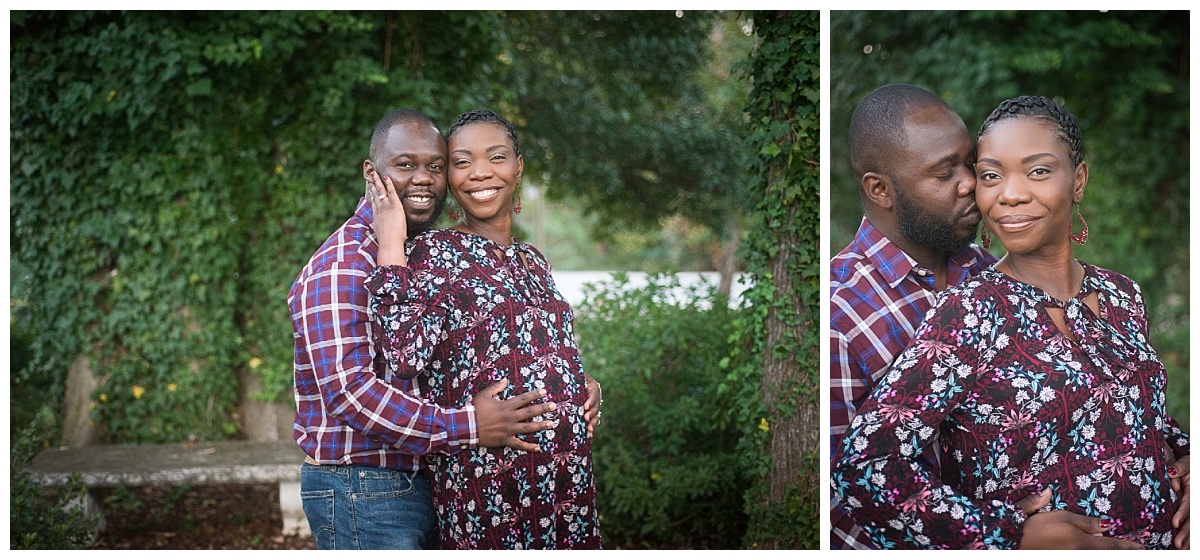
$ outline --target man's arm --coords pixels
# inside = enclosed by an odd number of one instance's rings
[[[601,413],[600,407],[603,403],[603,398],[600,385],[590,374],[585,374],[586,385],[588,392],[588,397],[584,404],[584,419],[587,423],[587,427],[589,438],[593,436],[595,427],[598,425]]]
[[[551,403],[530,405],[537,397],[528,393],[506,401],[490,398],[485,402],[477,396],[472,404],[459,409],[445,408],[422,401],[375,376],[369,342],[369,319],[366,311],[367,297],[362,285],[366,271],[339,261],[323,270],[316,271],[305,280],[292,304],[294,326],[310,359],[323,406],[329,415],[336,417],[358,432],[412,455],[423,455],[433,452],[451,453],[474,445],[498,446],[514,435],[549,428],[549,422],[529,423],[528,419],[551,410]]]

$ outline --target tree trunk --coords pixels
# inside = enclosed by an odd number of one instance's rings
[[[801,492],[816,491],[818,473],[801,473],[806,453],[819,449],[818,439],[820,415],[817,403],[799,395],[819,393],[810,381],[818,378],[813,372],[803,371],[794,354],[779,356],[772,350],[789,341],[803,340],[803,329],[816,327],[811,318],[805,318],[791,326],[781,317],[780,308],[773,305],[767,317],[763,378],[761,384],[763,399],[770,417],[772,469],[769,478],[770,499],[777,503],[784,500],[789,486],[796,486]],[[782,249],[771,262],[776,297],[787,297],[787,308],[803,313],[804,308],[793,287],[793,280],[788,269],[788,261],[793,255],[794,240],[781,240]]]

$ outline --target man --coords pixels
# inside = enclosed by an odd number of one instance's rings
[[[475,396],[470,405],[460,409],[444,409],[423,401],[409,382],[383,374],[372,343],[367,293],[362,282],[375,265],[377,249],[369,200],[363,197],[349,220],[330,236],[302,270],[287,297],[294,327],[296,415],[293,436],[308,456],[301,473],[302,504],[319,549],[416,549],[437,547],[436,522],[428,480],[421,471],[424,454],[452,453],[475,446],[506,447],[530,451],[537,447],[516,436],[551,428],[552,423],[528,421],[552,409],[553,403],[535,403],[545,391],[532,391],[504,401],[496,398],[507,382],[499,382]],[[412,235],[429,228],[439,215],[446,199],[446,141],[428,117],[414,110],[396,110],[382,117],[372,136],[369,158],[362,163],[363,177],[389,177],[401,198]],[[589,376],[588,429],[598,421],[599,386]]]
[[[854,240],[831,261],[830,343],[831,347],[831,452],[836,451],[857,410],[908,343],[941,290],[956,285],[997,260],[973,244],[981,216],[975,204],[974,144],[961,118],[942,100],[927,90],[907,84],[889,84],[869,93],[853,112],[849,137],[851,162],[865,214]],[[1124,546],[1124,541],[1097,536],[1101,520],[1072,514],[1047,517],[1032,515],[1026,523],[1021,548]],[[870,539],[831,496],[831,549],[873,549]],[[1049,494],[1029,496],[1017,505],[1029,515],[1049,503]],[[930,449],[924,459],[936,472],[937,458]]]
[[[831,261],[830,343],[831,347],[831,445],[838,446],[856,411],[905,346],[933,304],[936,293],[987,267],[995,258],[972,244],[981,217],[974,203],[973,141],[960,117],[943,101],[928,91],[906,84],[889,84],[869,93],[853,112],[849,137],[851,162],[865,214],[854,240]],[[838,549],[873,548],[869,539],[833,500],[831,510],[831,548]]]

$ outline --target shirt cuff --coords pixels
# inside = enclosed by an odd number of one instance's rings
[[[478,428],[476,422],[475,407],[469,403],[461,408],[447,410],[445,453],[452,454],[475,447],[479,445]]]

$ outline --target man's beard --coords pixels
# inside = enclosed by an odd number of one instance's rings
[[[969,234],[956,234],[955,222],[958,216],[947,216],[943,213],[932,212],[913,203],[896,189],[896,209],[901,233],[912,242],[953,255],[967,248],[974,239],[978,230],[977,225],[971,229]]]
[[[421,233],[428,230],[436,223],[444,208],[446,200],[446,195],[439,198],[435,198],[435,203],[432,211],[427,220],[415,221],[406,213],[407,234],[410,239]]]

